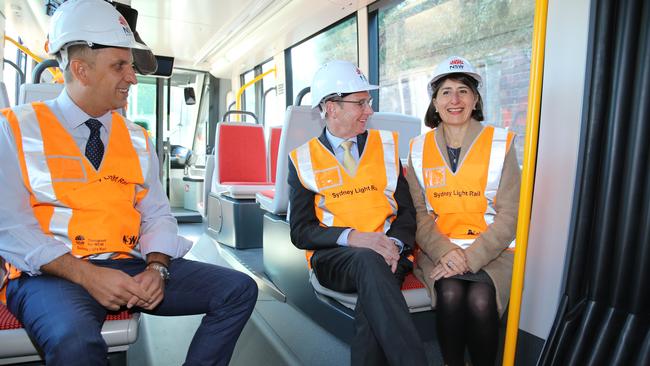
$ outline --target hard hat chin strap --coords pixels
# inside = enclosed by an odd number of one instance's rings
[[[66,47],[62,47],[59,52],[59,67],[62,71],[66,70],[66,68],[68,64],[69,59],[68,58],[67,45]]]
[[[77,42],[71,42],[67,44],[64,45],[59,51],[60,59],[59,64],[59,68],[63,71],[65,70],[68,65],[69,61],[68,49],[70,46],[79,45],[87,45],[87,46],[92,48],[93,44],[92,42],[84,41],[79,41]]]

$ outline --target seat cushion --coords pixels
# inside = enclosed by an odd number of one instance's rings
[[[411,313],[431,310],[431,300],[427,290],[423,284],[411,273],[409,273],[403,282],[401,290]],[[350,309],[354,309],[356,305],[357,297],[356,293],[343,293],[331,290],[321,285],[313,271],[310,274],[310,282],[316,292],[334,299]]]
[[[22,324],[12,315],[4,304],[0,304],[0,331],[4,330],[13,329],[17,329],[22,328]],[[126,320],[132,318],[132,313],[126,310],[119,312],[111,312],[107,314],[106,321],[122,320]]]

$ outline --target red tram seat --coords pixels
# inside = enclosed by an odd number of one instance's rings
[[[282,130],[282,127],[272,127],[270,130],[270,135],[268,141],[269,170],[268,175],[272,183],[275,183],[279,147]]]
[[[222,122],[217,125],[215,153],[216,158],[212,184],[212,192],[225,194],[234,198],[254,198],[256,193],[270,188],[274,185],[267,179],[267,157],[263,126],[255,124],[236,122]]]
[[[20,323],[8,310],[5,305],[0,303],[0,365],[41,360],[37,350]],[[130,344],[134,343],[138,336],[138,325],[140,314],[124,311],[108,314],[102,328],[102,335],[109,348],[109,352],[119,352],[126,351]]]

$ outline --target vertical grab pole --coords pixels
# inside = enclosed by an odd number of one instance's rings
[[[524,155],[516,240],[516,247],[514,259],[511,291],[503,358],[502,366],[513,366],[514,362],[519,324],[528,239],[532,201],[536,161],[542,88],[548,2],[547,0],[536,0],[533,36],[530,82],[528,101],[526,136]]]
[[[237,91],[236,96],[236,105],[235,110],[241,110],[241,97],[245,90],[246,89],[260,80],[270,73],[274,73],[274,75],[277,79],[276,67],[274,66],[273,68],[259,75],[252,80],[245,84]],[[239,121],[240,117],[241,116],[237,115],[237,121]]]

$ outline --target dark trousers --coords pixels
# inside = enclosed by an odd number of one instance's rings
[[[209,264],[182,259],[171,260],[169,268],[170,278],[166,283],[163,301],[154,310],[142,312],[163,316],[205,314],[191,342],[186,359],[186,365],[228,365],[236,342],[256,303],[257,287],[252,279],[241,272]],[[107,361],[107,347],[100,333],[107,310],[91,297],[84,288],[59,277],[44,275],[32,277],[23,274],[20,278],[10,281],[7,288],[8,308],[22,323],[30,336],[42,350],[47,365],[105,365]],[[97,265],[117,269],[133,276],[143,271],[145,267],[144,261],[139,259],[92,261]]]
[[[327,288],[340,292],[357,293],[358,297],[355,313],[355,333],[351,346],[351,365],[427,365],[423,344],[409,314],[408,308],[400,289],[405,273],[411,269],[407,259],[402,258],[395,274],[393,274],[381,255],[370,249],[360,248],[341,247],[315,251],[311,261],[313,269],[320,283]]]

